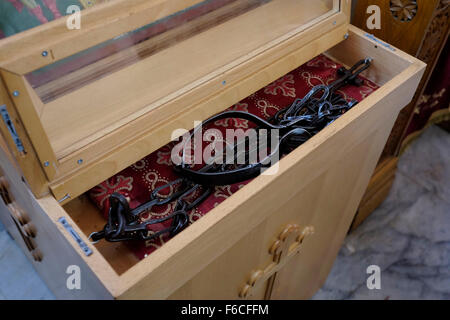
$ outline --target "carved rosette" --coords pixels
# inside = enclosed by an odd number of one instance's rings
[[[413,0],[391,0],[390,3],[390,10],[393,16],[397,19],[403,22],[408,22],[414,19],[417,14],[418,10],[418,8],[417,1]]]
[[[450,0],[441,0],[436,10],[432,19],[421,47],[419,53],[417,57],[428,64],[431,64],[436,57],[443,41],[447,34],[449,26],[450,16]]]

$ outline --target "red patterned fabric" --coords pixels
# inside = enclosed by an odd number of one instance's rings
[[[91,198],[103,212],[106,218],[109,207],[109,197],[112,193],[117,192],[122,194],[129,199],[130,207],[134,208],[149,200],[149,195],[154,189],[178,178],[172,169],[171,160],[171,150],[177,144],[173,142],[163,147],[94,188],[89,193]],[[341,65],[337,64],[322,54],[309,62],[279,79],[233,106],[229,109],[247,111],[261,117],[268,118],[272,116],[279,110],[293,103],[297,97],[302,97],[314,86],[321,84],[329,84],[337,78],[336,71]],[[233,185],[216,187],[213,193],[197,208],[190,212],[190,223],[194,222],[203,216],[249,182],[249,181]],[[360,101],[372,93],[379,87],[375,84],[365,79],[361,87],[348,86],[339,91],[348,101],[354,99]],[[146,243],[132,242],[130,246],[140,260],[155,250],[169,240],[167,236],[161,236],[158,241],[150,241]],[[247,120],[237,119],[223,119],[215,122],[212,127],[222,131],[227,128],[236,128],[247,129],[252,126]],[[162,217],[173,211],[175,203],[172,203],[144,215],[143,220],[153,219]],[[163,224],[152,226],[152,233],[170,226],[170,221]],[[164,190],[166,196],[175,190]]]

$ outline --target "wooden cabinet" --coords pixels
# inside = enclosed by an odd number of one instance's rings
[[[141,26],[161,10],[142,0],[125,15],[122,10],[126,1],[119,0],[86,12],[87,23],[92,23],[90,31],[60,36],[62,21],[46,27],[51,31],[44,44],[29,40],[45,31],[42,27],[0,42],[0,66],[4,85],[0,104],[5,104],[26,152],[21,152],[3,121],[0,126],[10,151],[4,148],[0,154],[4,177],[9,183],[8,192],[28,214],[36,229],[35,240],[43,258],[34,264],[57,297],[69,298],[172,299],[249,299],[310,298],[324,282],[346,233],[398,113],[411,99],[425,68],[423,63],[395,48],[383,45],[349,24],[350,1],[345,1],[295,1],[273,1],[278,9],[271,8],[273,2],[255,3],[246,12],[167,48],[164,54],[186,52],[183,48],[197,48],[196,42],[211,45],[220,33],[228,36],[227,43],[239,42],[249,29],[269,12],[273,15],[271,32],[255,36],[248,47],[223,50],[193,73],[187,71],[174,78],[169,67],[161,64],[160,71],[167,79],[158,90],[143,93],[153,74],[138,71],[160,64],[167,56],[151,55],[118,70],[108,64],[105,70],[110,73],[81,86],[77,81],[86,74],[73,74],[63,82],[71,86],[63,88],[58,80],[51,85],[58,97],[43,94],[28,73],[53,63],[41,55],[47,45],[51,47],[50,59],[59,60],[124,32]],[[379,89],[353,109],[280,161],[271,174],[261,175],[141,262],[121,243],[90,243],[87,236],[104,224],[103,218],[84,194],[88,189],[170,141],[172,130],[180,127],[191,128],[195,119],[203,120],[245,97],[323,52],[336,61],[349,66],[366,57],[373,58],[373,65],[364,75],[379,85]],[[82,272],[82,290],[68,290],[66,284],[68,265],[78,265]],[[197,1],[157,1],[166,4],[164,15]],[[112,113],[100,119],[91,110],[97,102]],[[290,8],[301,4],[310,11],[302,20]],[[69,125],[89,128],[76,132],[62,130]],[[116,119],[115,108],[119,108],[129,116]],[[13,58],[5,54],[14,48],[22,54]],[[243,28],[241,34],[228,34],[237,25]],[[286,11],[293,15],[288,28],[285,24]],[[215,16],[225,9],[220,6],[211,13]],[[75,38],[79,40],[70,49],[67,43]],[[1,220],[7,220],[7,211],[2,208]],[[231,2],[227,10],[243,4]],[[192,60],[199,59],[198,52],[193,50]],[[278,21],[275,9],[284,14]],[[118,59],[130,57],[122,51]],[[117,93],[117,85],[127,89]],[[183,33],[190,24],[182,24]],[[106,17],[98,24],[98,16]],[[100,96],[93,98],[91,90]],[[17,231],[13,236],[20,242]],[[118,100],[125,104],[116,106]],[[95,33],[107,29],[107,33]]]

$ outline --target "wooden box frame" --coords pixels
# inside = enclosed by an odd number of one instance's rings
[[[0,161],[3,175],[0,186],[9,193],[0,204],[0,218],[58,298],[180,299],[291,298],[310,298],[326,279],[399,111],[410,101],[426,66],[418,60],[348,24],[350,1],[344,0],[340,11],[298,33],[246,62],[240,69],[217,75],[216,81],[230,83],[226,88],[212,88],[206,99],[198,93],[190,98],[196,101],[189,110],[160,126],[151,127],[132,142],[120,143],[109,153],[61,177],[51,180],[37,153],[30,152],[25,155],[14,153],[14,145],[3,126],[1,130],[13,153],[10,157],[6,147],[0,148]],[[114,246],[104,242],[95,245],[89,244],[88,235],[105,222],[98,211],[82,194],[92,185],[108,177],[169,141],[169,133],[184,121],[189,122],[198,117],[204,119],[236,102],[322,52],[348,67],[365,56],[375,60],[365,76],[381,85],[379,89],[339,119],[280,161],[278,174],[260,176],[139,263],[123,245]],[[0,58],[0,68],[32,66],[10,79],[2,73],[7,88],[0,92],[26,148],[37,150],[36,144],[29,138],[30,128],[24,124],[23,117],[11,92],[15,79],[19,81],[28,70],[41,66],[40,58],[32,55],[46,48],[37,44],[35,49],[5,63]],[[83,273],[82,291],[69,291],[65,286],[67,265],[78,265]],[[77,242],[60,221],[62,217],[79,237]],[[108,17],[115,17],[114,5],[108,4]],[[87,255],[80,245],[81,240],[92,253]],[[33,195],[22,177],[22,171],[33,190]],[[47,185],[54,194],[44,194]],[[90,10],[98,15],[105,9]],[[31,223],[36,227],[36,232],[30,232]],[[71,198],[60,201],[69,192]],[[14,166],[15,159],[22,170]],[[206,90],[207,83],[198,87]],[[235,79],[229,75],[236,71]]]
[[[44,105],[24,76],[29,73],[120,35],[133,30],[157,19],[199,3],[201,0],[161,0],[155,1],[135,0],[131,6],[127,0],[118,0],[85,10],[83,14],[83,27],[75,32],[66,29],[66,19],[60,19],[0,41],[0,74],[3,79],[1,104],[6,104],[11,117],[17,125],[17,131],[28,153],[18,154],[11,139],[7,140],[35,196],[40,197],[50,192],[63,203],[67,202],[172,140],[169,133],[178,128],[191,129],[195,120],[204,120],[245,97],[313,57],[343,40],[348,28],[350,9],[350,0],[333,0],[334,9],[328,14],[310,21],[277,39],[268,43],[249,55],[243,57],[203,78],[152,103],[138,112],[139,116],[119,122],[111,132],[101,132],[91,135],[87,143],[75,144],[61,155],[57,155],[41,122]],[[110,81],[99,80],[96,90],[123,83],[123,79],[130,77],[132,70]],[[288,64],[280,62],[282,58],[303,47],[307,48]],[[141,96],[135,96],[128,101],[130,106],[143,102]],[[64,108],[68,101],[52,104],[53,109]],[[91,99],[91,95],[85,95],[72,100],[81,101]],[[0,122],[0,128],[6,136],[8,131],[4,124]],[[150,64],[152,59],[147,59],[139,64]],[[71,134],[74,130],[57,135],[64,136]],[[167,114],[173,115],[167,120]]]

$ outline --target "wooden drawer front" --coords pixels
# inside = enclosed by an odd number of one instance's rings
[[[43,224],[56,235],[65,248],[54,246],[53,250],[65,250],[70,257],[86,267],[86,272],[92,275],[96,285],[90,288],[89,296],[101,295],[95,288],[104,287],[111,296],[122,299],[145,298],[240,298],[309,298],[325,279],[334,260],[399,110],[410,101],[424,70],[424,64],[397,50],[368,37],[358,29],[351,27],[348,39],[326,53],[344,65],[351,65],[362,58],[371,57],[375,60],[366,76],[381,85],[380,89],[306,143],[280,161],[270,172],[275,173],[260,176],[142,261],[134,262],[119,272],[114,268],[112,256],[102,255],[100,247],[90,246],[94,254],[85,256],[75,241],[57,222],[60,217],[65,217],[84,241],[88,242],[90,214],[81,211],[72,216],[51,196],[31,201],[36,207],[32,209],[48,216]],[[118,250],[113,259],[121,259]],[[269,251],[275,245],[282,249]],[[310,235],[303,239],[302,234]]]
[[[170,297],[174,299],[204,298],[219,299],[254,298],[258,299],[269,298],[277,299],[310,298],[320,287],[326,278],[352,220],[359,201],[370,177],[369,173],[375,168],[377,157],[383,147],[396,117],[383,117],[377,120],[384,124],[379,128],[372,128],[363,139],[359,138],[342,154],[330,155],[326,158],[331,164],[324,170],[318,169],[318,176],[299,189],[297,188],[286,202],[272,212],[268,218]],[[277,193],[280,199],[284,198],[282,194]],[[296,181],[297,175],[290,178]]]
[[[169,297],[169,299],[253,299],[260,300],[270,298],[271,288],[277,273],[292,259],[301,252],[303,241],[314,233],[314,228],[310,226],[305,227],[295,224],[287,224],[278,235],[273,237],[267,247],[264,240],[267,230],[273,229],[268,226],[269,221],[266,221],[253,230],[236,244]]]
[[[312,203],[308,208],[309,212],[307,223],[314,227],[314,236],[305,238],[302,244],[301,253],[292,258],[280,272],[276,275],[270,297],[272,299],[309,299],[322,286],[326,279],[349,228],[357,207],[370,177],[367,173],[372,172],[376,165],[378,156],[381,151],[393,125],[396,117],[378,119],[383,122],[382,126],[367,136],[363,141],[356,144],[340,159],[335,162],[330,168],[314,181],[306,191],[304,196]],[[297,204],[302,212],[304,208],[301,203]]]

